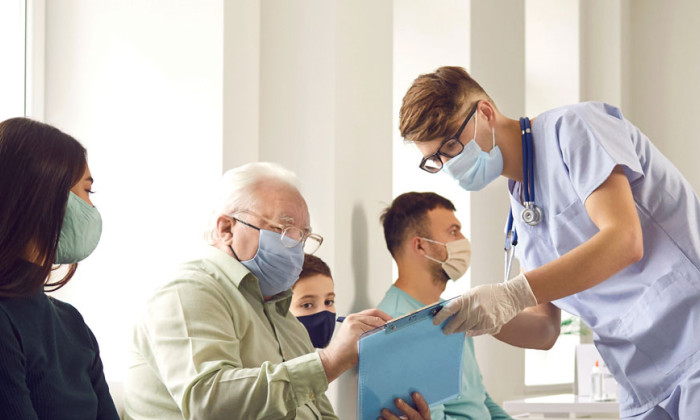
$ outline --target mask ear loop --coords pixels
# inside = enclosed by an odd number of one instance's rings
[[[478,107],[477,109],[474,116],[475,122],[475,128],[473,137],[474,141],[476,140],[476,136],[478,123]]]
[[[420,239],[430,242],[442,245],[446,248],[447,256],[446,260],[445,261],[441,261],[436,258],[432,257],[426,253],[427,254],[423,254],[423,256],[430,260],[431,260],[438,263],[442,263],[446,262],[449,258],[450,257],[450,253],[448,249],[447,244],[439,241],[433,240],[428,238],[420,237]]]
[[[492,150],[495,146],[495,127],[492,127]]]

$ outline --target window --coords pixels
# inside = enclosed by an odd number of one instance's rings
[[[25,115],[25,46],[26,0],[3,0],[0,4],[0,53],[3,63],[0,67],[0,121],[13,117]]]
[[[525,386],[532,387],[553,386],[557,385],[566,386],[572,385],[574,381],[575,349],[590,332],[583,325],[578,317],[562,312],[562,325],[561,334],[553,348],[548,351],[530,350],[525,350]]]

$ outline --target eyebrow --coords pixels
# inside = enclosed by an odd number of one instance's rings
[[[296,226],[294,222],[295,220],[293,217],[285,214],[281,214],[283,215],[278,216],[277,221],[281,223],[286,226],[295,226],[300,228],[309,233],[313,232],[311,226],[302,227]],[[273,220],[275,219],[270,219]]]
[[[290,216],[283,214],[277,218],[278,220],[279,221],[285,223],[294,223],[294,218]]]
[[[315,298],[319,296],[320,295],[314,294],[309,294],[302,296],[298,299],[301,300],[308,298]],[[327,293],[325,297],[335,297],[335,293],[333,292]]]

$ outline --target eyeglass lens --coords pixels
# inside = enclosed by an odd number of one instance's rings
[[[310,254],[316,251],[321,246],[321,241],[315,236],[305,236],[305,232],[301,229],[296,227],[290,226],[285,229],[282,234],[281,239],[284,245],[289,248],[295,247],[302,241],[304,241],[304,252]]]
[[[438,152],[443,155],[447,157],[452,158],[458,155],[463,150],[463,146],[461,142],[456,139],[450,139],[441,146]]]

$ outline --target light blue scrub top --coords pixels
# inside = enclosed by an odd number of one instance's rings
[[[509,181],[511,203],[519,239],[516,256],[526,270],[534,269],[563,255],[592,237],[599,231],[587,214],[584,204],[588,196],[607,179],[616,165],[622,166],[630,183],[643,232],[644,256],[641,260],[596,286],[553,303],[565,311],[580,316],[593,331],[595,344],[620,386],[621,416],[625,417],[645,412],[668,396],[674,387],[700,367],[700,203],[689,183],[639,129],[623,118],[620,109],[602,103],[582,103],[552,110],[539,115],[533,123],[535,197],[545,216],[538,226],[526,226],[520,216],[523,206],[520,200],[522,184]]]
[[[445,403],[431,406],[431,419],[436,420],[459,419],[482,420],[494,419],[492,420],[512,419],[507,413],[491,399],[484,387],[481,374],[475,358],[473,342],[472,338],[467,338],[463,356],[462,387],[458,397]],[[397,287],[392,285],[378,306],[378,308],[393,317],[397,317],[424,307],[425,305]]]

